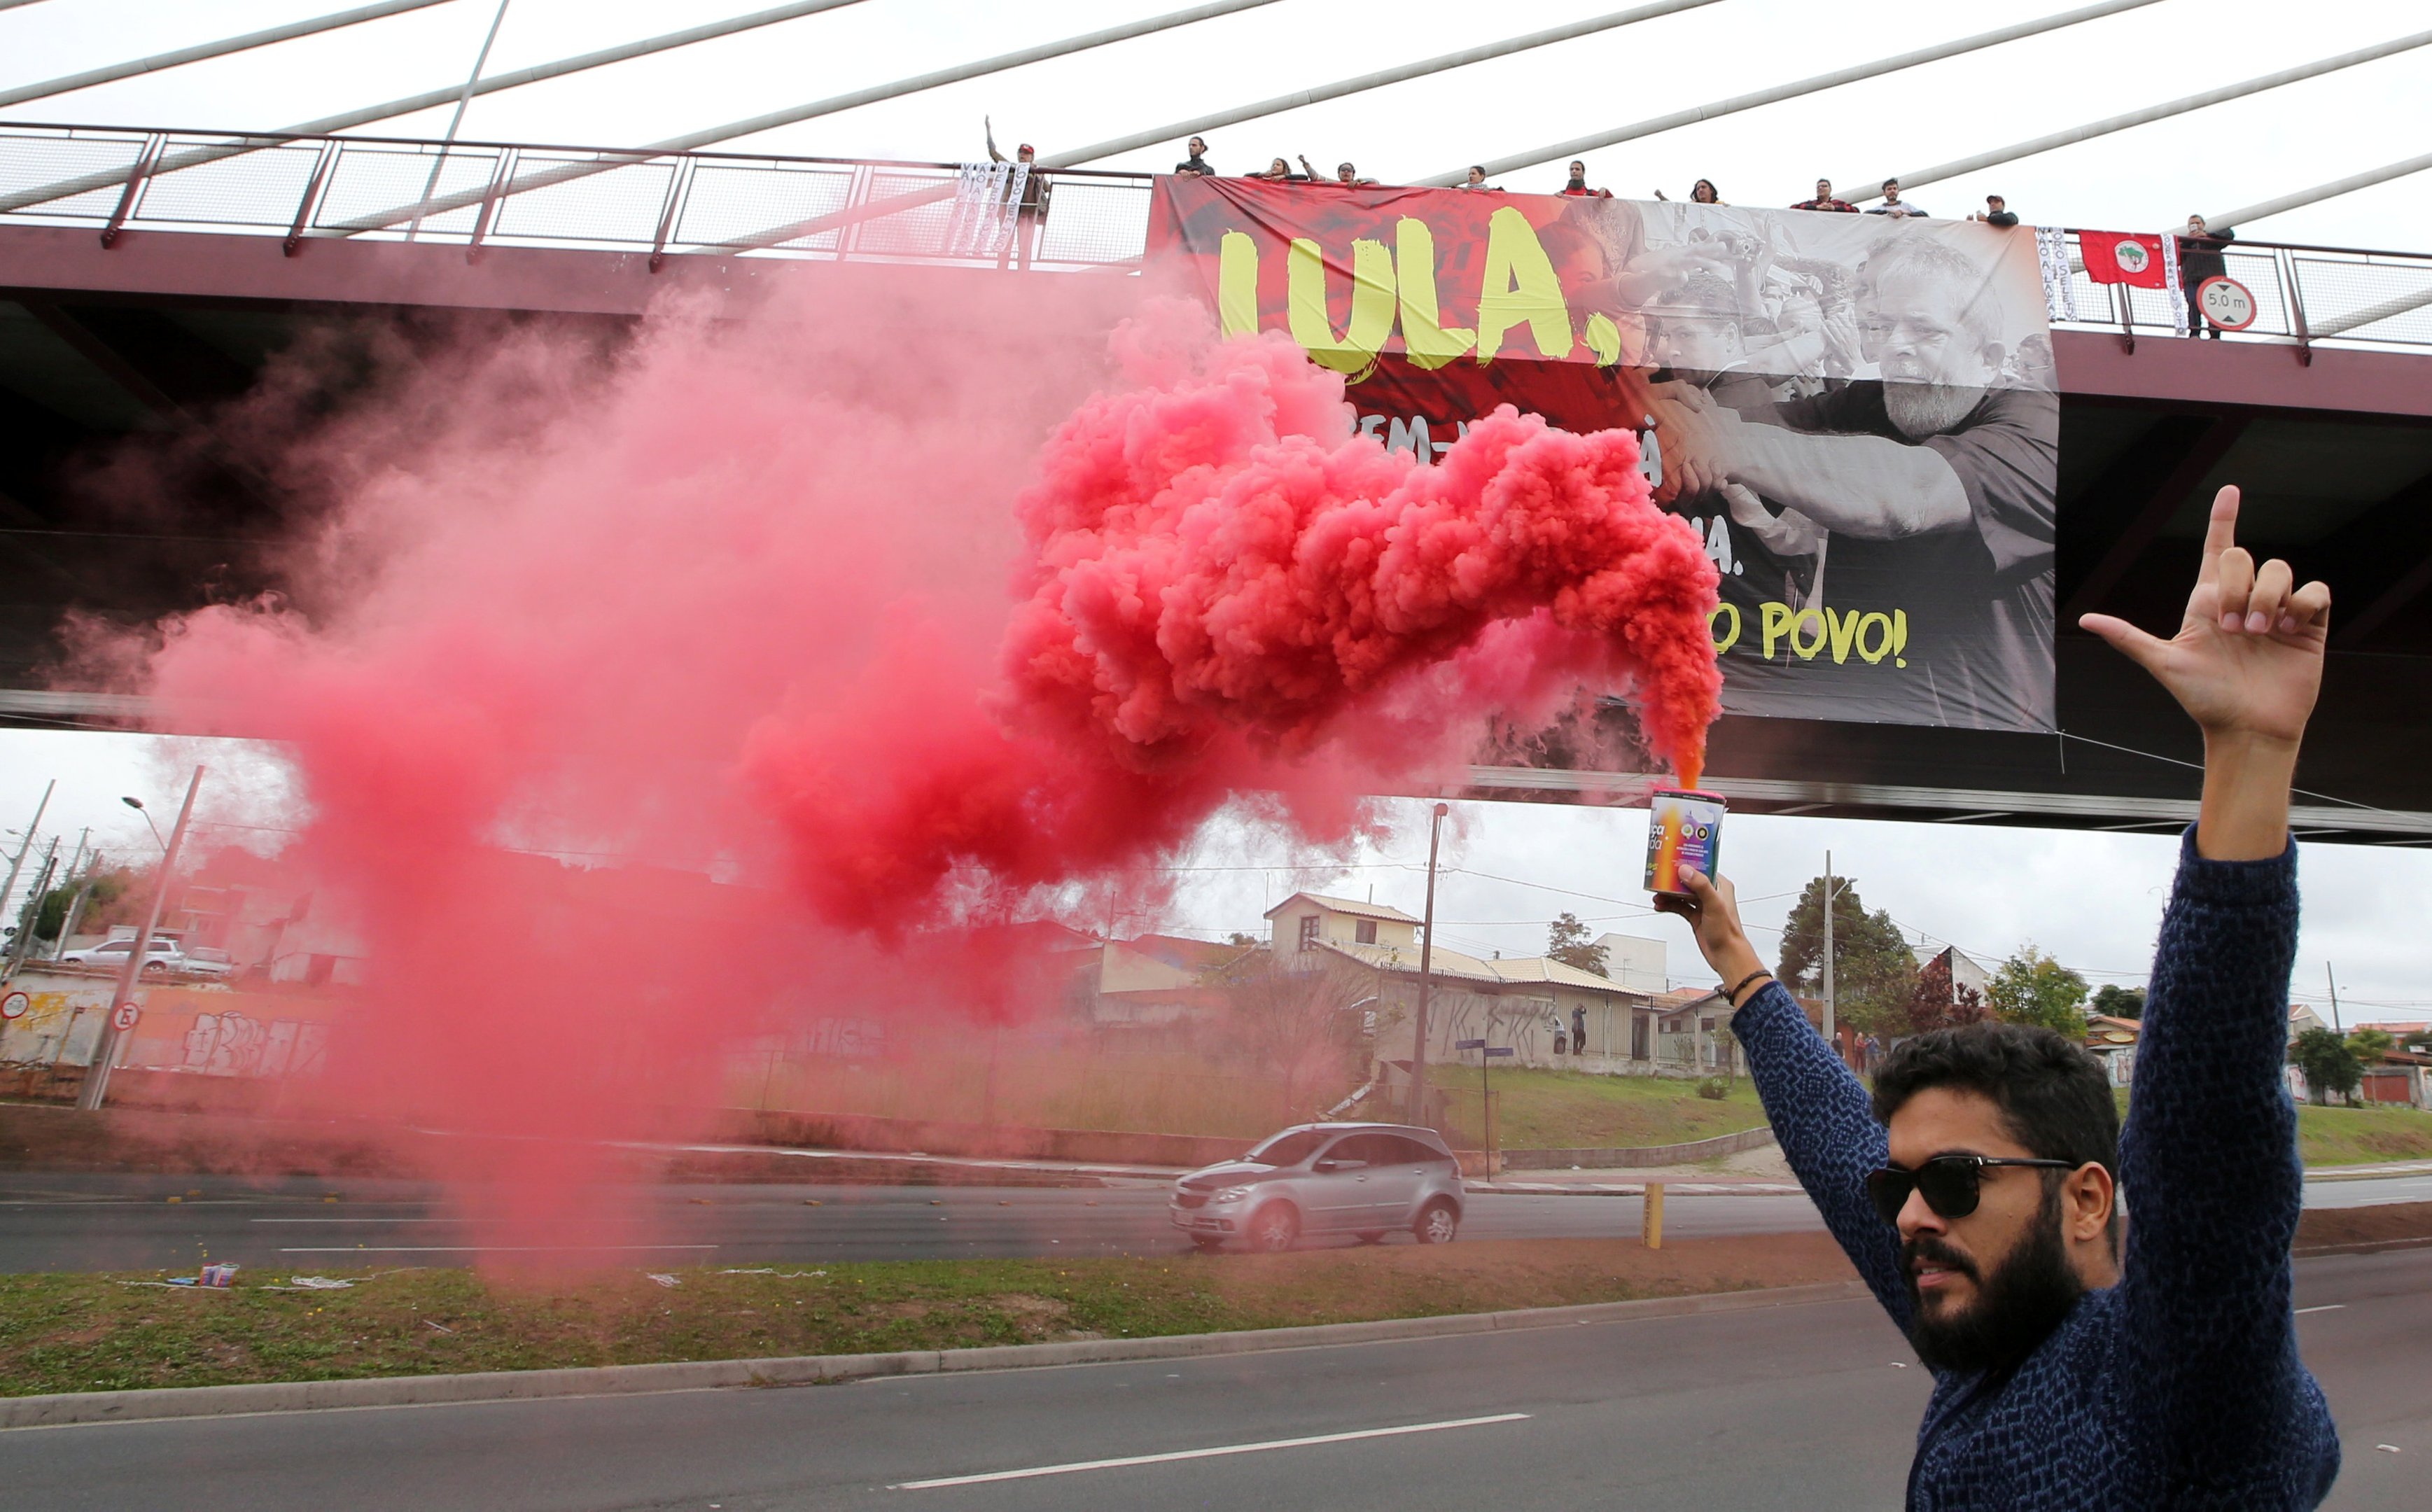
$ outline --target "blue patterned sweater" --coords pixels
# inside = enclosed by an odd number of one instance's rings
[[[2189,832],[2154,960],[2119,1173],[2131,1216],[2119,1285],[2085,1294],[2059,1328],[2008,1375],[1940,1373],[1922,1423],[1907,1497],[1911,1509],[2313,1508],[2326,1496],[2340,1465],[2338,1439],[2322,1393],[2299,1358],[2294,1331],[2289,1253],[2302,1204],[2294,1109],[2282,1079],[2288,984],[2299,920],[2294,846],[2277,860],[2225,864],[2199,858]],[[1886,1160],[1887,1143],[1862,1083],[1834,1056],[1784,987],[1768,983],[1733,1017],[1765,1108],[1794,1171],[1871,1290],[1904,1333],[1911,1316],[1897,1232],[1871,1209],[1863,1177]]]

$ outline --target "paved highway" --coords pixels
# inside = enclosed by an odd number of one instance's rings
[[[1872,1509],[1897,1505],[1929,1379],[1872,1302],[1850,1302],[1197,1360],[881,1380],[834,1386],[249,1416],[0,1432],[0,1501],[64,1512],[282,1512],[344,1506],[357,1512],[480,1506],[487,1512],[595,1512],[644,1508],[1040,1512],[1174,1506],[1376,1512],[1488,1507],[1499,1512],[1573,1512],[1578,1506]],[[2301,1340],[2341,1423],[2347,1464],[2329,1505],[2346,1512],[2415,1512],[2432,1500],[2432,1383],[2420,1342],[2432,1331],[2432,1251],[2307,1259],[2297,1266]]]
[[[1091,1188],[695,1184],[605,1188],[576,1196],[552,1217],[508,1209],[502,1197],[474,1193],[459,1206],[428,1184],[288,1179],[262,1184],[220,1178],[0,1174],[0,1271],[186,1268],[207,1260],[304,1270],[359,1265],[464,1265],[487,1252],[653,1266],[1159,1252],[1182,1247],[1168,1221],[1163,1185]],[[1642,1206],[1636,1198],[1475,1194],[1463,1234],[1474,1238],[1636,1236]],[[1820,1226],[1803,1196],[1680,1196],[1667,1202],[1666,1234],[1685,1237],[1804,1230]],[[2432,1200],[2432,1177],[2308,1184],[2307,1204],[2323,1207]]]

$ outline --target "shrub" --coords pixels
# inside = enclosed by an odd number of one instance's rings
[[[1696,1091],[1700,1098],[1714,1100],[1722,1100],[1728,1096],[1729,1088],[1725,1080],[1719,1077],[1708,1077],[1697,1083]]]

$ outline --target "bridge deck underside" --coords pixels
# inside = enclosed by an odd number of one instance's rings
[[[62,627],[78,614],[135,624],[277,584],[270,553],[317,504],[266,476],[222,431],[274,356],[303,336],[335,343],[377,328],[384,340],[444,342],[504,320],[561,320],[613,342],[650,298],[675,282],[740,298],[780,278],[819,277],[844,290],[866,272],[847,266],[694,258],[652,275],[643,258],[499,247],[470,263],[462,247],[312,243],[294,260],[257,237],[130,236],[105,254],[87,232],[0,227],[0,723],[110,727],[141,720],[140,707],[81,692]],[[2174,620],[2212,489],[2232,480],[2246,490],[2248,539],[2333,584],[2340,601],[2325,694],[2305,758],[2304,827],[2323,838],[2432,845],[2432,769],[2424,712],[2432,707],[2432,356],[2330,350],[2144,339],[2061,331],[2055,338],[2064,392],[2059,567],[2062,621],[2097,608],[2157,627]],[[2061,737],[1727,717],[1714,736],[1714,781],[1748,810],[2157,832],[2185,822],[2195,795],[2195,733],[2141,674],[2088,637],[2065,630],[2058,652]],[[1480,797],[1603,802],[1633,789],[1627,775],[1480,767],[1469,790]],[[913,276],[961,280],[1004,275],[921,269]]]

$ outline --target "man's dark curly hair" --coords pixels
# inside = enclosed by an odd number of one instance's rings
[[[2117,1178],[2119,1118],[2112,1090],[2099,1063],[2086,1050],[2048,1028],[1984,1022],[1929,1032],[1900,1043],[1886,1056],[1876,1077],[1872,1096],[1874,1115],[1884,1124],[1914,1095],[1933,1086],[1978,1093],[1997,1104],[2012,1135],[2038,1158],[2099,1164]]]

